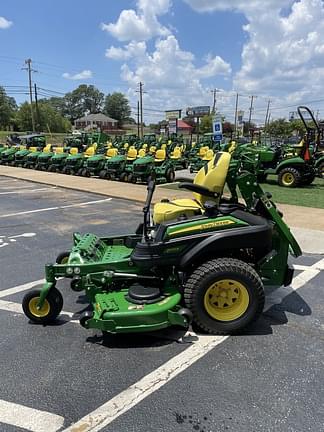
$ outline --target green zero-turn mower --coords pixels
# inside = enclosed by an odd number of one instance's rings
[[[74,234],[71,250],[60,254],[54,264],[46,264],[46,281],[41,290],[28,291],[23,300],[23,311],[32,322],[46,324],[54,321],[62,309],[64,299],[55,285],[59,277],[71,278],[71,288],[76,291],[84,291],[93,309],[80,316],[80,322],[83,327],[114,333],[144,332],[161,329],[174,325],[185,327],[192,321],[205,332],[220,334],[230,334],[240,331],[258,318],[264,307],[264,285],[290,285],[294,271],[287,264],[289,249],[297,258],[301,253],[299,246],[268,195],[262,191],[253,174],[241,169],[238,161],[230,164],[231,154],[220,151],[196,176],[194,182],[181,184],[179,188],[193,191],[193,199],[165,200],[155,205],[152,218],[149,213],[155,185],[153,181],[149,183],[147,199],[143,209],[144,220],[135,233],[101,238],[93,234]],[[226,178],[233,193],[231,199],[221,198]],[[236,186],[240,191],[246,204],[237,203]]]

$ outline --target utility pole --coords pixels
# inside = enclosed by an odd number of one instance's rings
[[[140,122],[139,124],[140,120],[140,104],[138,100],[137,105],[137,135],[139,139],[140,135]]]
[[[249,130],[251,126],[251,119],[252,115],[253,105],[254,98],[256,98],[256,96],[252,95],[251,98],[251,103],[249,111],[250,111],[249,114],[249,120],[248,122],[249,126]]]
[[[32,72],[38,72],[34,70],[31,67],[32,60],[30,58],[26,60],[25,59],[25,64],[28,66],[21,69],[28,71],[29,85],[30,102],[31,116],[33,132],[35,129],[35,123],[33,109],[32,102],[33,104],[32,93]]]
[[[234,128],[235,135],[233,136],[237,137],[237,125],[238,109],[238,103],[239,95],[240,94],[236,93],[235,111],[235,115]]]
[[[264,127],[268,126],[267,125],[267,123],[269,112],[269,111],[271,100],[269,99],[268,101],[266,114],[265,119]]]
[[[218,89],[213,89],[214,90],[211,90],[212,95],[213,93],[213,103],[212,114],[215,114],[216,112],[216,107],[217,95]]]
[[[140,113],[140,124],[141,124],[140,128],[141,134],[141,138],[143,138],[144,133],[143,116],[143,93],[147,93],[143,91],[143,87],[144,85],[141,81],[139,84],[139,90],[137,91],[140,95],[139,105]]]
[[[36,129],[40,128],[40,119],[38,103],[37,91],[37,87],[35,82],[34,84],[35,99],[36,111]]]

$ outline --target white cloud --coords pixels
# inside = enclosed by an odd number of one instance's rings
[[[6,29],[12,26],[13,22],[8,20],[5,18],[1,16],[0,17],[0,29]]]
[[[126,60],[131,58],[134,57],[138,59],[139,58],[146,54],[146,48],[147,50],[146,43],[144,42],[131,42],[123,48],[117,47],[112,46],[106,50],[106,57],[115,60]]]
[[[69,73],[63,73],[62,77],[68,79],[73,80],[83,80],[87,79],[92,78],[92,71],[90,70],[83,70],[82,72],[72,75]]]
[[[233,10],[244,14],[248,22],[243,28],[248,37],[243,47],[241,58],[242,64],[240,69],[233,78],[233,87],[243,93],[271,96],[277,105],[298,104],[305,101],[318,99],[318,95],[324,93],[324,4],[322,0],[270,0],[266,2],[262,0],[252,0],[248,2],[241,0],[183,0],[198,12],[214,12],[228,10]],[[281,111],[277,111],[279,115],[287,114],[288,109]]]
[[[120,41],[139,41],[147,40],[155,36],[165,36],[170,34],[170,30],[159,23],[157,17],[166,14],[169,10],[171,6],[171,0],[137,0],[137,10],[130,9],[122,11],[116,23],[101,24],[101,28],[109,33]]]
[[[140,57],[133,57],[131,64],[127,63],[123,64],[121,70],[121,77],[134,89],[140,81],[145,82],[145,88],[148,92],[145,96],[145,102],[152,106],[162,110],[167,108],[188,106],[191,104],[210,104],[211,95],[204,86],[202,80],[220,75],[227,75],[231,73],[231,66],[218,56],[208,56],[205,63],[200,67],[195,66],[195,57],[191,52],[182,50],[175,36],[171,35],[166,38],[155,42],[155,46],[152,52],[142,52]],[[133,99],[134,94],[129,93]]]

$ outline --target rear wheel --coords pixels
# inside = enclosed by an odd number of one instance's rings
[[[324,178],[324,162],[321,162],[318,167],[317,169],[318,171],[318,175],[320,178]]]
[[[258,318],[263,309],[264,303],[264,291],[262,282],[259,276],[251,266],[240,260],[229,258],[222,258],[209,261],[197,268],[191,275],[185,284],[184,293],[184,297],[186,305],[193,313],[193,320],[197,326],[205,332],[222,335],[235,333],[242,330]]]
[[[99,178],[104,179],[105,179],[107,175],[107,171],[104,169],[100,171],[99,174]]]
[[[121,173],[119,180],[123,182],[127,182],[128,180],[128,176],[126,172],[122,172],[124,173]]]
[[[65,251],[63,252],[62,252],[57,256],[56,261],[57,264],[67,264],[70,253],[71,252]]]
[[[309,175],[304,175],[301,179],[301,184],[304,185],[310,185],[314,180],[316,176],[314,175],[316,174],[307,174]]]
[[[175,178],[175,173],[173,169],[174,168],[168,168],[166,171],[165,177],[166,177],[167,182],[171,183],[174,182]]]
[[[278,182],[280,186],[287,187],[296,187],[300,184],[301,180],[301,174],[299,170],[295,168],[291,167],[287,167],[282,169],[281,169],[278,174]]]
[[[22,304],[23,310],[26,316],[32,321],[36,323],[43,324],[47,324],[53,322],[57,317],[60,313],[63,307],[63,298],[60,292],[53,286],[48,293],[42,308],[39,309],[37,306],[40,298],[41,290],[33,290],[28,293],[24,296]]]

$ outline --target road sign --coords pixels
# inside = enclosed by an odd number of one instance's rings
[[[222,118],[220,115],[216,115],[213,119],[213,128],[214,140],[217,141],[221,141],[223,137],[222,132]]]
[[[210,106],[199,106],[195,107],[188,107],[186,111],[187,116],[196,117],[202,117],[210,114]]]
[[[169,110],[165,111],[165,114],[166,120],[175,119],[179,119],[181,118],[181,114],[182,110],[181,109],[179,110]]]
[[[169,134],[175,134],[177,133],[177,129],[178,121],[177,119],[170,119],[168,122],[168,128]]]

